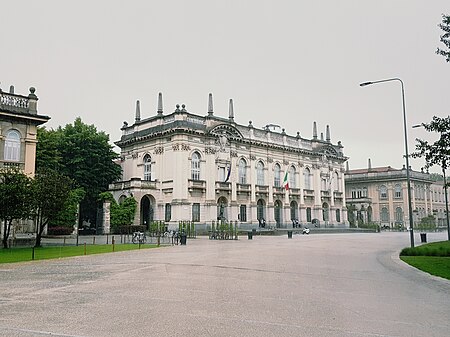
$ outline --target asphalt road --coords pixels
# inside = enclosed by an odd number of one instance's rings
[[[409,245],[409,233],[294,235],[293,238],[256,236],[252,241],[243,236],[237,241],[210,241],[206,237],[188,241],[187,245],[63,259],[0,265],[0,336],[15,337],[69,336],[74,337],[99,336],[338,336],[450,336],[450,282],[418,271],[398,259],[398,250]],[[432,233],[427,236],[430,241],[446,240],[446,233]]]

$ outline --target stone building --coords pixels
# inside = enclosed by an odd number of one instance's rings
[[[332,144],[330,137],[330,128],[326,126],[326,137],[318,136],[316,122],[313,126],[313,137],[309,139],[302,137],[298,132],[296,136],[287,135],[284,130],[273,124],[260,129],[253,126],[251,121],[246,125],[236,124],[232,100],[230,100],[228,118],[219,117],[214,112],[212,94],[209,95],[207,114],[200,115],[189,112],[184,105],[177,105],[175,111],[164,115],[161,93],[159,94],[156,114],[147,118],[141,118],[140,105],[137,101],[134,124],[123,123],[121,139],[115,143],[121,150],[122,180],[109,186],[116,200],[132,195],[139,203],[135,223],[147,225],[151,220],[164,220],[173,226],[182,220],[189,220],[208,226],[216,220],[238,221],[241,228],[249,228],[265,222],[268,227],[290,228],[294,219],[303,224],[310,224],[314,220],[324,225],[345,226],[347,220],[344,194],[344,162],[348,159],[344,156],[342,143]]]
[[[14,87],[11,85],[9,93],[3,92],[0,88],[0,169],[6,167],[16,167],[22,170],[26,174],[34,177],[35,169],[36,146],[37,140],[37,126],[49,121],[50,117],[37,114],[37,103],[38,99],[35,93],[35,88],[31,87],[29,96],[18,95],[14,93]]]
[[[372,168],[369,159],[369,167],[364,169],[345,170],[345,192],[348,212],[352,213],[356,223],[377,223],[384,227],[395,228],[401,227],[405,228],[409,226],[409,218],[407,189],[406,168],[396,169],[389,166]],[[445,218],[445,207],[443,183],[435,180],[429,173],[415,171],[410,169],[411,198],[414,228],[419,224],[422,218],[433,215],[437,221],[437,225],[442,227],[446,225]]]

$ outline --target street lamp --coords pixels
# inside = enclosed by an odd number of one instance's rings
[[[415,247],[414,246],[413,220],[412,204],[411,199],[411,187],[410,180],[409,163],[408,142],[407,138],[406,115],[405,104],[404,89],[404,85],[402,80],[398,78],[391,78],[382,80],[366,82],[361,83],[360,86],[363,87],[369,85],[380,83],[394,81],[399,81],[401,85],[402,98],[403,116],[404,135],[405,147],[406,171],[407,175],[406,177],[407,181],[408,197],[408,209],[409,213],[410,233],[410,240],[411,248]]]
[[[442,169],[443,177],[444,191],[445,199],[446,217],[447,227],[448,237],[449,242],[450,240],[450,222],[449,218],[448,199],[447,189],[446,174],[445,170],[446,166],[446,162],[445,159],[443,159],[441,167]],[[422,125],[424,124],[420,124],[418,125],[413,125],[412,128],[416,128],[424,126]],[[442,136],[442,131],[441,133],[441,138]]]

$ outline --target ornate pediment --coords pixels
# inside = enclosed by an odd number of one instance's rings
[[[219,124],[221,125],[217,125],[210,130],[209,130],[208,134],[218,137],[222,137],[224,136],[228,139],[226,140],[235,139],[240,139],[244,138],[240,131],[235,128],[234,126],[227,124]]]
[[[340,156],[340,155],[337,150],[333,147],[328,145],[321,147],[314,151],[322,154],[326,156]]]

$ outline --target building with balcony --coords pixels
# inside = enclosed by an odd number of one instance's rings
[[[385,228],[405,228],[409,226],[409,221],[406,168],[396,169],[389,166],[372,168],[369,159],[369,167],[364,169],[345,170],[345,195],[348,211],[349,221],[356,226],[359,224],[376,223]],[[431,174],[410,169],[411,199],[413,214],[413,222],[415,227],[426,217],[432,215],[436,220],[437,226],[445,226],[445,207],[443,183],[435,180]]]
[[[30,92],[28,96],[19,95],[14,93],[14,87],[11,85],[9,93],[3,92],[0,88],[0,168],[11,167],[16,167],[22,170],[26,174],[34,177],[35,169],[36,146],[37,140],[37,126],[49,121],[50,117],[37,114],[37,103],[38,99],[34,88],[30,88]]]
[[[214,112],[212,94],[208,100],[208,111],[203,116],[188,111],[185,105],[177,105],[173,112],[165,114],[163,110],[162,95],[159,94],[156,114],[147,118],[142,118],[138,100],[133,124],[123,123],[121,139],[115,143],[121,150],[122,180],[110,185],[110,190],[118,201],[125,196],[133,196],[139,203],[135,224],[147,224],[153,220],[164,220],[173,226],[182,220],[189,220],[208,225],[217,220],[238,221],[240,227],[248,227],[256,225],[264,220],[268,226],[282,228],[291,227],[294,219],[305,225],[316,219],[323,225],[346,226],[346,211],[344,193],[344,162],[348,159],[344,156],[342,143],[332,144],[330,137],[330,128],[326,126],[326,135],[318,137],[317,124],[313,122],[313,135],[310,139],[297,135],[287,135],[285,130],[271,124],[263,128],[254,127],[251,121],[246,125],[235,123],[233,100],[229,102],[228,117],[219,117]]]

